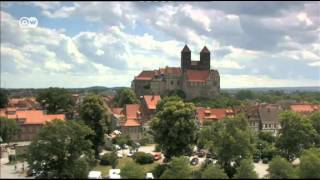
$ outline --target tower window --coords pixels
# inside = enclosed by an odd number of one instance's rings
[[[171,85],[173,85],[173,83],[175,82],[171,81]]]

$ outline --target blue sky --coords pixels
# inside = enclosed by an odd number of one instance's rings
[[[254,2],[249,2],[1,2],[1,87],[12,88],[40,88],[52,86],[60,87],[117,86],[129,86],[133,78],[143,70],[151,70],[166,66],[180,66],[180,52],[186,42],[192,51],[192,59],[198,60],[200,51],[205,44],[211,52],[211,67],[220,71],[222,88],[257,87],[303,86],[320,86],[320,33],[319,2]],[[22,17],[36,17],[39,21],[37,28],[21,28],[18,21]]]

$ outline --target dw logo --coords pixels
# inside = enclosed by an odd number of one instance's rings
[[[21,17],[19,20],[19,26],[22,28],[33,28],[37,27],[38,23],[38,19],[35,17]]]

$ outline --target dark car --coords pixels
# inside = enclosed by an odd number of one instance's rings
[[[260,161],[260,157],[254,157],[253,160],[256,164],[257,163]]]
[[[200,150],[200,152],[199,150],[197,154],[199,158],[201,158],[205,156],[206,154],[204,150]]]
[[[262,162],[265,164],[267,164],[269,160],[268,158],[263,158]]]
[[[194,166],[198,164],[199,163],[199,159],[197,158],[193,158],[190,162],[190,164]]]

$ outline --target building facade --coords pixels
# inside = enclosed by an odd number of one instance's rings
[[[220,88],[220,76],[218,71],[210,68],[210,51],[205,47],[201,50],[200,55],[200,61],[191,61],[191,51],[186,44],[181,53],[181,67],[169,67],[161,68],[157,70],[146,71],[142,71],[139,75],[134,78],[131,85],[133,89],[137,96],[150,95],[164,95],[169,92],[173,90],[180,90],[184,92],[187,99],[191,99],[199,97],[209,98],[212,99],[219,94]]]

